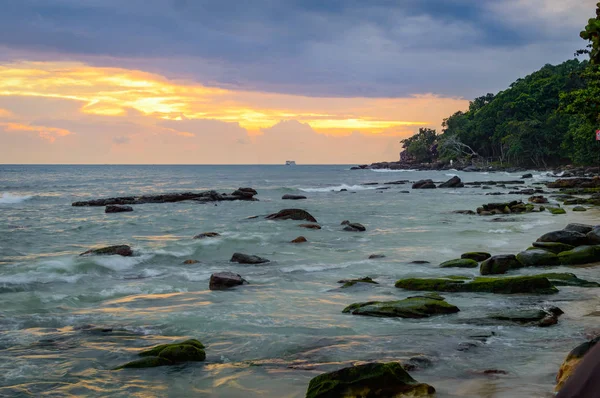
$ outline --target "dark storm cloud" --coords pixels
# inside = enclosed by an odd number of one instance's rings
[[[183,76],[192,77],[203,83],[243,88],[321,96],[402,96],[424,92],[471,96],[502,88],[515,79],[549,62],[560,62],[570,57],[582,44],[576,35],[593,13],[595,0],[547,0],[535,2],[523,0],[385,0],[373,1],[351,0],[210,0],[5,0],[0,11],[0,45],[20,54],[31,52],[82,60],[100,65],[133,67],[162,73],[172,77]]]

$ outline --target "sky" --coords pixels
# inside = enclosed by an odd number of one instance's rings
[[[400,141],[424,127],[440,130],[443,119],[457,111],[467,109],[469,100],[486,93],[502,90],[515,80],[549,63],[554,64],[573,58],[574,52],[586,44],[577,36],[595,12],[594,0],[117,0],[0,0],[0,163],[121,164],[280,164],[292,159],[301,164],[354,164],[399,160]]]

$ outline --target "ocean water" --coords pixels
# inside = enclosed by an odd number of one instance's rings
[[[510,254],[523,250],[542,233],[562,228],[569,222],[600,224],[599,210],[556,216],[547,213],[511,215],[506,222],[491,222],[491,218],[454,214],[452,210],[475,209],[480,204],[527,197],[484,195],[501,189],[484,190],[480,188],[413,190],[407,185],[371,186],[364,183],[430,178],[441,182],[456,174],[465,181],[518,179],[521,174],[351,170],[344,166],[0,166],[0,396],[173,397],[304,397],[310,379],[321,373],[364,361],[406,360],[415,356],[427,356],[433,365],[410,373],[418,380],[435,386],[439,397],[551,397],[556,373],[567,352],[598,330],[599,289],[563,287],[553,296],[470,294],[445,294],[448,300],[462,309],[458,314],[419,320],[370,318],[341,314],[342,309],[353,302],[400,299],[416,294],[393,287],[398,278],[449,275],[476,275],[477,270],[439,269],[438,264],[468,251],[488,251],[494,254]],[[207,190],[226,192],[249,186],[257,189],[259,202],[181,203],[136,205],[133,213],[105,214],[103,207],[71,207],[73,201],[122,195]],[[193,337],[207,345],[207,362],[151,369],[114,371],[110,369],[134,359],[138,348]],[[554,304],[565,311],[558,325],[548,328],[513,326],[479,326],[470,322],[500,309]],[[292,206],[305,209],[315,216],[324,229],[311,231],[297,226],[303,222],[264,220],[264,216]],[[210,274],[220,271],[238,272],[251,284],[227,291],[208,291]],[[114,244],[130,244],[136,256],[78,257],[87,249]],[[233,264],[228,261],[235,251],[268,257],[273,262],[257,266]],[[377,280],[379,285],[340,290],[337,280],[368,276]],[[597,267],[555,267],[551,270],[573,272],[585,279],[600,281]],[[342,232],[341,220],[363,223],[367,233]],[[193,235],[211,230],[223,235],[219,239],[193,240]],[[281,201],[283,194],[305,194],[305,201]],[[309,241],[296,246],[288,242],[302,234]],[[485,369],[505,370],[507,375],[483,375]],[[386,254],[384,259],[368,260],[369,254]],[[529,184],[547,179],[541,172]],[[534,273],[541,270],[524,269],[514,274]],[[199,264],[183,265],[186,259],[199,260]],[[414,260],[428,260],[430,264],[410,264]],[[471,336],[494,335],[484,341]]]

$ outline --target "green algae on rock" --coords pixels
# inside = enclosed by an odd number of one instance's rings
[[[195,339],[190,339],[179,343],[161,344],[150,349],[139,352],[137,355],[145,358],[130,362],[115,369],[116,370],[127,368],[145,368],[169,365],[177,364],[187,362],[193,362],[204,361],[206,357],[203,344],[199,341]]]
[[[570,245],[558,242],[533,242],[533,247],[551,252],[555,254],[558,254],[562,252],[571,250],[575,248],[575,246]]]
[[[418,382],[409,375],[397,361],[388,363],[371,363],[345,368],[317,376],[310,381],[305,398],[333,398],[394,397],[433,397],[435,390],[432,386]]]
[[[545,277],[555,286],[568,286],[591,287],[600,287],[600,283],[591,281],[584,280],[579,278],[573,273],[545,273],[535,275],[541,277]]]
[[[419,297],[415,297],[402,300],[380,302],[376,301],[353,304],[345,308],[342,312],[351,314],[378,317],[422,318],[429,317],[435,315],[450,314],[459,312],[458,307],[437,298]]]
[[[145,358],[129,362],[125,364],[114,369],[114,370],[127,369],[134,369],[149,368],[163,366],[174,365],[171,361],[165,358],[157,357],[147,357]]]
[[[456,259],[447,261],[440,264],[440,267],[445,268],[449,268],[453,267],[460,268],[474,268],[478,267],[478,262],[472,259],[464,258],[460,258],[462,259]]]
[[[515,276],[513,277],[478,277],[471,280],[461,280],[446,278],[411,278],[398,280],[395,285],[398,288],[415,291],[463,292],[474,292],[504,294],[516,294],[520,293],[541,294],[551,294],[559,292],[547,278],[539,276]]]
[[[595,245],[591,246],[579,246],[569,251],[561,252],[558,256],[560,264],[565,265],[581,265],[600,261],[600,245]]]
[[[556,215],[566,214],[566,210],[565,210],[562,208],[547,207],[547,209],[551,214]]]
[[[490,258],[492,254],[485,252],[468,252],[461,255],[462,260],[463,259],[470,259],[479,262],[484,261]]]

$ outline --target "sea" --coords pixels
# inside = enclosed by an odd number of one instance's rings
[[[412,190],[410,184],[384,185],[392,181],[430,179],[441,183],[457,174],[464,182],[517,180],[523,173],[496,172],[351,170],[348,165],[249,166],[143,165],[0,165],[0,397],[304,397],[310,380],[318,374],[365,362],[417,361],[420,365],[410,372],[415,379],[435,386],[438,397],[552,397],[556,373],[569,350],[599,332],[600,288],[560,287],[560,293],[548,296],[445,293],[446,299],[460,308],[460,313],[421,319],[377,318],[343,314],[345,306],[358,302],[402,299],[417,294],[393,287],[398,278],[479,274],[477,269],[441,269],[438,264],[472,251],[513,255],[525,249],[542,234],[562,228],[569,222],[600,224],[600,211],[591,207],[587,212],[553,216],[547,212],[488,217],[452,213],[492,202],[527,199],[528,195],[506,195],[511,187]],[[72,207],[71,202],[107,197],[212,190],[230,193],[241,186],[257,189],[258,202],[240,201],[203,204],[195,202],[135,205],[131,213],[105,214],[103,207]],[[112,370],[134,359],[141,348],[190,338],[199,339],[206,347],[206,362],[145,369]],[[506,324],[492,325],[477,321],[498,310],[557,306],[565,312],[557,325],[545,328]],[[323,228],[319,231],[300,228],[301,221],[271,221],[264,216],[286,208],[300,208],[309,211]],[[250,284],[225,291],[209,291],[209,276],[222,270],[241,274]],[[88,249],[126,243],[134,249],[134,256],[78,256]],[[551,267],[552,272],[572,272],[584,279],[600,281],[597,267]],[[272,260],[262,265],[242,265],[228,261],[235,252],[257,255]],[[371,276],[378,284],[341,289],[338,280]],[[553,178],[534,170],[526,185],[536,187]],[[364,224],[366,232],[343,232],[342,220]],[[192,239],[201,232],[219,232],[220,238]],[[284,194],[306,195],[306,201],[281,200]],[[529,268],[511,272],[514,276],[548,271]],[[297,236],[306,236],[307,244],[290,244]],[[371,254],[384,254],[385,258],[369,259]],[[189,258],[200,262],[184,265]]]

